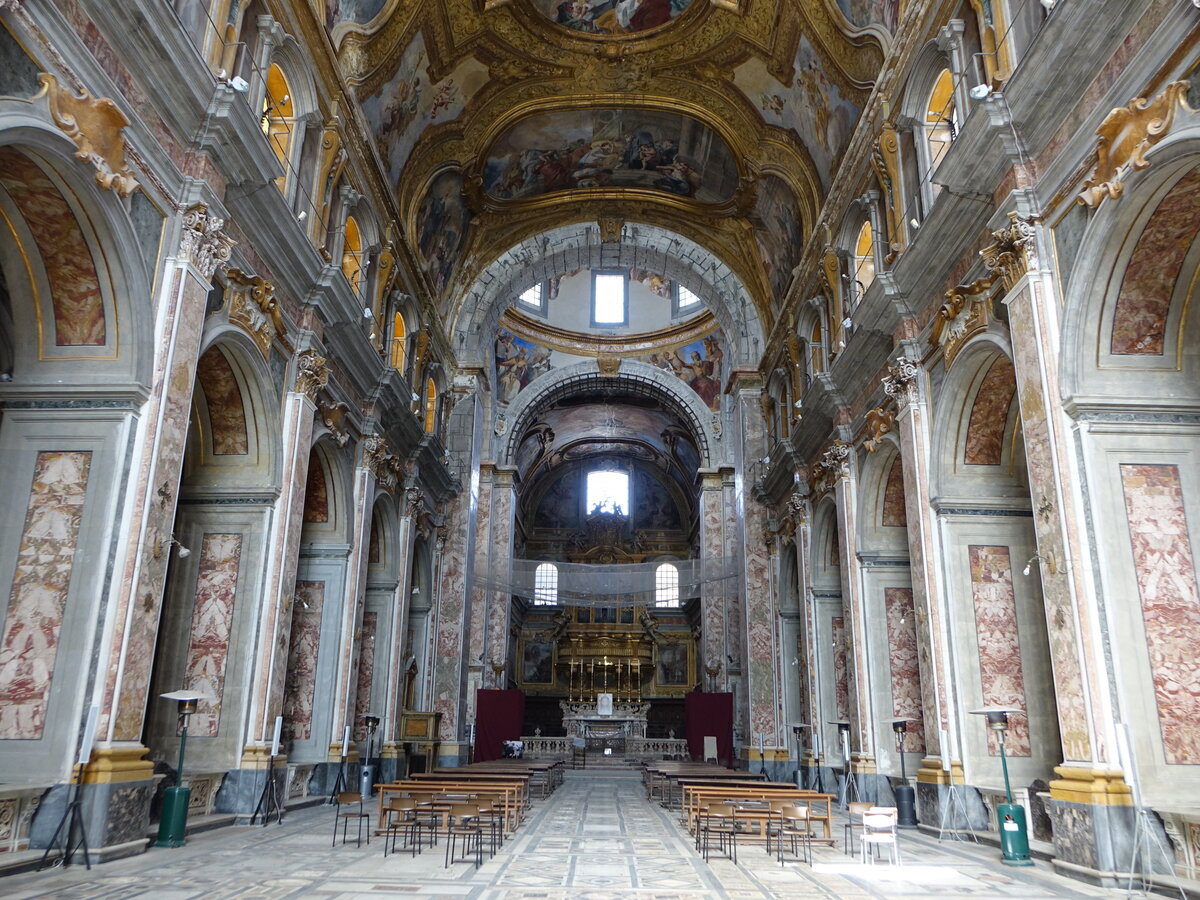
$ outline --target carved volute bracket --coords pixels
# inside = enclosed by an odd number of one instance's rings
[[[614,358],[602,357],[597,360],[597,366],[601,374],[607,376],[612,376],[616,375],[621,363],[620,358]]]
[[[393,489],[398,482],[399,465],[396,457],[390,453],[390,449],[385,439],[379,435],[374,433],[366,436],[362,443],[363,450],[362,463],[375,477],[378,483],[389,489]]]
[[[829,350],[831,356],[836,355],[843,339],[842,325],[844,304],[841,259],[836,248],[831,245],[826,247],[821,262],[821,270],[824,277],[826,290],[831,300],[829,312],[830,335]]]
[[[68,89],[60,87],[54,75],[43,72],[38,76],[43,88],[37,97],[47,97],[50,115],[54,122],[77,147],[76,157],[95,166],[95,180],[102,188],[112,190],[125,198],[139,186],[125,160],[125,145],[123,129],[131,123],[110,98],[92,98],[86,92],[78,96]]]
[[[962,285],[946,292],[946,300],[934,320],[929,340],[931,344],[942,349],[947,369],[951,365],[962,347],[976,334],[986,329],[992,317],[990,293],[984,293],[992,286],[995,277],[986,277],[969,285]]]
[[[804,495],[797,491],[791,494],[786,502],[786,514],[796,527],[802,527],[808,523],[806,499]]]
[[[211,280],[218,267],[227,264],[236,241],[228,237],[222,230],[225,220],[209,214],[206,205],[196,203],[184,213],[178,257],[191,264],[199,270],[204,279]]]
[[[883,195],[883,203],[887,221],[888,251],[885,255],[885,261],[891,263],[904,248],[903,201],[901,189],[901,171],[898,134],[892,124],[885,121],[872,155],[872,164]]]
[[[228,315],[231,323],[237,325],[252,338],[265,360],[269,357],[270,348],[276,337],[283,339],[286,335],[286,326],[275,295],[275,286],[259,276],[251,276],[237,269],[232,269],[227,273],[232,290]]]
[[[1025,274],[1039,265],[1036,237],[1037,219],[1020,217],[1015,211],[1009,213],[1010,224],[992,233],[995,242],[981,251],[985,266],[994,278],[998,277],[1006,291],[1011,291]]]
[[[329,430],[331,435],[339,447],[344,447],[350,438],[346,420],[349,410],[348,405],[342,402],[323,401],[319,405],[319,410],[324,424]]]
[[[916,401],[919,396],[919,386],[918,379],[921,367],[919,360],[903,357],[898,358],[894,364],[888,367],[889,374],[882,380],[885,394],[894,400],[901,409]]]
[[[1112,109],[1097,130],[1097,163],[1078,198],[1079,202],[1095,208],[1107,197],[1120,198],[1124,189],[1124,181],[1130,172],[1147,168],[1150,164],[1145,157],[1146,152],[1170,132],[1178,108],[1182,105],[1188,89],[1188,82],[1177,81],[1170,84],[1152,101],[1137,97],[1126,107]]]
[[[624,219],[613,217],[603,217],[598,220],[598,225],[601,241],[603,243],[620,243],[621,237],[624,226]]]
[[[831,489],[839,479],[849,477],[850,446],[841,440],[836,440],[824,451],[818,461],[812,465],[811,474],[814,494],[821,494]]]
[[[419,487],[410,487],[405,492],[405,500],[404,515],[411,518],[418,518],[424,513],[426,506],[426,501],[424,492]]]
[[[865,448],[870,452],[875,452],[882,443],[883,436],[894,429],[896,416],[895,411],[885,411],[881,406],[866,412],[866,426],[869,437],[864,443]]]
[[[326,388],[330,374],[326,359],[318,354],[313,350],[307,350],[299,355],[297,359],[297,374],[295,384],[295,392],[306,394],[312,402],[316,403],[320,392]]]

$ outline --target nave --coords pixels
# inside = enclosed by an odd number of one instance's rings
[[[842,820],[834,821],[835,847],[815,846],[813,866],[788,860],[782,867],[755,845],[739,847],[739,864],[714,856],[706,865],[678,821],[677,813],[647,802],[639,776],[626,772],[567,771],[565,783],[548,798],[535,804],[524,824],[494,857],[477,869],[467,862],[444,867],[441,847],[426,850],[414,858],[406,852],[383,857],[382,838],[357,846],[352,842],[329,847],[333,808],[320,806],[289,813],[282,824],[227,828],[191,836],[183,849],[151,851],[88,871],[80,866],[6,878],[5,895],[13,899],[69,897],[80,900],[145,897],[160,900],[247,898],[340,898],[401,896],[423,900],[607,900],[611,898],[652,898],[656,900],[722,900],[726,898],[820,897],[829,900],[908,897],[1014,898],[1018,900],[1066,900],[1123,896],[1125,892],[1095,888],[1053,874],[1045,861],[1026,869],[1005,868],[995,847],[945,843],[918,832],[902,832],[903,865],[864,866],[841,850]]]

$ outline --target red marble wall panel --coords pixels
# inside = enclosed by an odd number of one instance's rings
[[[893,705],[893,717],[913,719],[907,726],[905,750],[909,752],[925,752],[922,704],[922,690],[919,666],[916,627],[912,589],[904,587],[884,588],[887,627],[890,652],[889,659]]]
[[[371,712],[371,696],[374,672],[378,613],[366,611],[363,615],[359,661],[357,677],[354,721],[356,740],[367,740],[367,730],[361,718]]]
[[[1196,651],[1200,643],[1200,596],[1197,589],[1197,575],[1178,468],[1173,465],[1125,465],[1120,467],[1133,556],[1165,758],[1172,765],[1200,765],[1200,660]]]
[[[313,710],[315,698],[318,656],[320,647],[320,630],[325,591],[325,582],[297,581],[294,600],[283,711],[285,732],[290,740],[308,740],[311,736]]]
[[[847,645],[846,638],[845,621],[844,617],[832,617],[832,631],[834,674],[835,706],[838,721],[849,719],[848,672]]]
[[[0,644],[0,740],[40,739],[43,734],[48,703],[56,666],[58,648],[89,477],[91,452],[41,451],[37,455],[6,615],[4,632]]]
[[[1023,711],[1027,709],[1015,597],[1012,580],[1010,549],[1006,546],[970,545],[969,550],[972,594],[975,616],[980,674],[984,705],[1019,709]],[[1010,718],[1010,726],[1006,738],[1006,752],[1011,756],[1031,756],[1027,715],[1015,715]],[[999,745],[994,732],[988,729],[987,736],[990,755],[999,755]]]
[[[329,512],[328,489],[324,467],[314,452],[310,457],[307,475],[303,521],[314,523],[325,523],[329,521]]]
[[[197,374],[207,404],[212,444],[213,455],[244,455],[248,453],[248,437],[245,410],[239,385],[231,366],[222,351],[212,346],[198,360]]]
[[[210,699],[200,703],[189,724],[189,732],[197,736],[214,737],[218,734],[240,563],[242,534],[205,533],[201,547],[188,653],[184,676],[184,685]]]
[[[1182,178],[1163,199],[1143,231],[1124,274],[1118,299],[1114,309],[1110,348],[1112,355],[1159,355],[1163,354],[1166,326],[1172,297],[1180,277],[1190,278],[1193,272],[1180,272],[1186,255],[1195,240],[1200,224],[1196,212],[1200,205],[1200,168],[1196,168]]]
[[[882,508],[881,525],[886,526],[903,527],[907,525],[907,520],[903,482],[903,469],[901,457],[897,454],[889,471],[885,487]]]
[[[0,182],[14,201],[37,243],[49,282],[54,313],[54,341],[57,346],[105,346],[107,333],[106,316],[95,262],[70,206],[49,177],[28,157],[10,148],[0,149]]]
[[[999,357],[992,365],[981,383],[974,400],[966,436],[964,460],[966,464],[981,465],[999,465],[1002,460],[1004,435],[1010,409],[1016,390],[1016,384],[1013,363],[1006,357]]]

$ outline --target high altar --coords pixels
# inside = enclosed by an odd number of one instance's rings
[[[563,712],[563,725],[568,738],[602,739],[635,737],[646,738],[647,719],[650,708],[650,703],[615,703],[611,705],[611,714],[603,714],[602,704],[597,700],[580,702],[561,701],[559,705]]]

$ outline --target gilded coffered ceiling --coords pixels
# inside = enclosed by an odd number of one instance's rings
[[[462,323],[462,311],[481,274],[505,254],[556,228],[608,221],[646,225],[642,232],[676,234],[716,258],[734,274],[762,322],[771,322],[791,287],[791,277],[883,59],[900,0],[325,0],[319,9],[345,81],[358,103],[374,157],[400,212],[402,229],[444,321]],[[633,228],[618,229],[617,241],[635,240]]]

